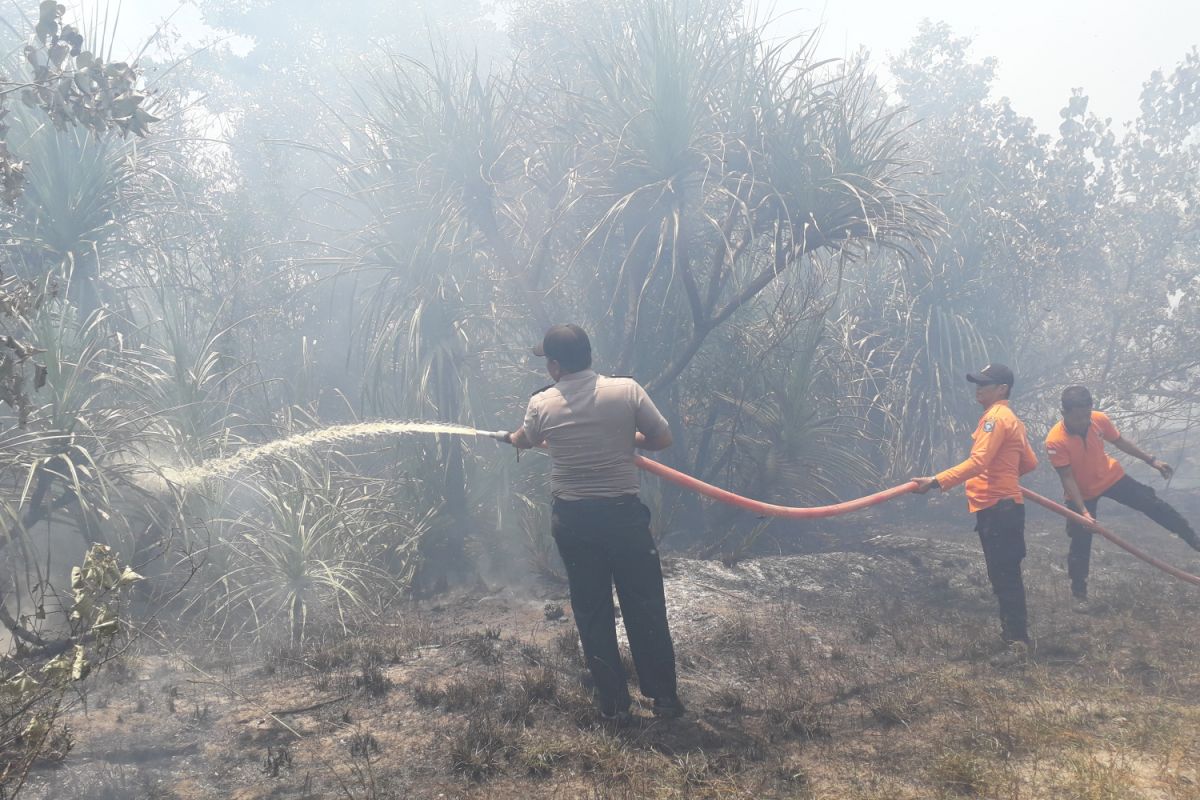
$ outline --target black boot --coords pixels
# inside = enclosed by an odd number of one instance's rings
[[[667,719],[675,719],[681,717],[687,711],[677,695],[669,698],[658,698],[654,699],[652,708],[653,714],[657,717]]]

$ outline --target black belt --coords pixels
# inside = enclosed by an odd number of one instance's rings
[[[565,506],[572,509],[585,509],[590,507],[603,508],[608,508],[625,505],[630,505],[641,502],[638,494],[626,494],[613,497],[600,497],[571,500],[555,497],[553,501],[555,506]]]

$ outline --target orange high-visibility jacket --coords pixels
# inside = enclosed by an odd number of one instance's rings
[[[1024,425],[1011,410],[1007,400],[1001,400],[986,409],[974,433],[970,456],[958,465],[939,473],[936,477],[941,489],[946,490],[965,482],[969,510],[973,513],[990,507],[1003,500],[1011,499],[1019,503],[1023,501],[1019,485],[1019,477],[1037,468],[1038,460],[1027,439]]]

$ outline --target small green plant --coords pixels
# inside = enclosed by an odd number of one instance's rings
[[[52,646],[58,653],[48,658],[17,654],[14,658],[6,659],[0,677],[0,699],[17,713],[7,714],[0,726],[0,781],[0,790],[14,796],[19,792],[33,763],[40,758],[64,759],[73,746],[74,736],[68,727],[56,724],[72,687],[80,684],[104,658],[110,646],[122,629],[120,620],[122,596],[127,588],[142,578],[135,571],[120,565],[116,554],[108,546],[95,544],[86,552],[82,566],[73,567],[71,574],[72,595],[68,619],[70,626],[69,637]]]
[[[253,485],[252,491],[261,505],[230,521],[221,541],[229,557],[208,589],[220,598],[212,612],[216,615],[230,618],[236,631],[264,632],[281,623],[287,627],[292,644],[302,644],[311,613],[317,611],[330,618],[345,631],[352,616],[363,613],[371,594],[371,586],[388,579],[371,561],[371,545],[386,529],[386,520],[375,512],[373,497],[350,486],[341,486],[333,470],[323,463],[311,464],[292,463],[275,469],[271,477]]]

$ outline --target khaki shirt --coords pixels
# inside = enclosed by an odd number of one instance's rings
[[[669,425],[642,387],[632,378],[606,377],[589,370],[564,375],[556,384],[535,394],[529,401],[524,420],[524,432],[533,445],[547,444],[553,461],[551,487],[554,497],[565,500],[616,497],[638,493],[640,476],[634,462],[634,435],[637,430],[651,438],[667,431]]]

